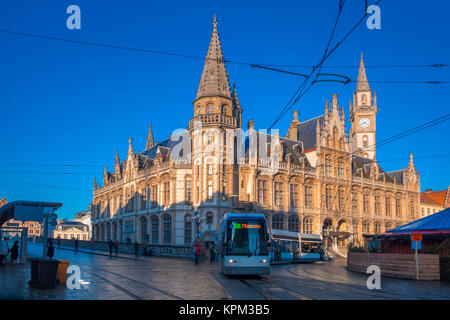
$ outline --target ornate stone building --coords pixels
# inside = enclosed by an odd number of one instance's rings
[[[92,213],[93,236],[97,240],[135,241],[172,245],[189,245],[197,235],[208,241],[217,241],[217,232],[221,217],[227,212],[263,212],[272,228],[300,231],[307,233],[323,233],[343,245],[347,241],[361,241],[363,234],[380,233],[419,217],[420,177],[414,166],[412,154],[406,169],[386,173],[377,163],[375,145],[377,107],[376,94],[372,94],[361,57],[357,86],[350,107],[351,130],[347,133],[344,112],[334,93],[330,103],[326,102],[323,115],[300,123],[296,110],[285,138],[257,131],[250,119],[245,137],[230,133],[242,128],[242,110],[235,86],[230,87],[217,29],[217,22],[214,18],[214,26],[209,48],[194,105],[194,116],[189,121],[186,131],[155,144],[150,126],[145,150],[136,153],[130,137],[127,157],[122,163],[116,154],[114,172],[104,171],[103,187],[94,180],[93,190]],[[257,152],[249,146],[256,140]]]

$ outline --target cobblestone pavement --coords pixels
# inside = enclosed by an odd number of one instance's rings
[[[297,300],[324,299],[450,299],[450,282],[421,282],[388,278],[382,278],[381,290],[368,290],[366,286],[367,275],[349,271],[345,267],[345,260],[337,260],[333,262],[274,266],[271,275],[263,277],[252,277],[230,278],[220,274],[217,263],[203,262],[196,266],[192,260],[160,257],[148,257],[125,254],[111,257],[103,251],[81,249],[77,252],[70,248],[55,248],[55,258],[69,261],[71,265],[79,265],[81,272],[81,279],[88,283],[80,288],[70,290],[64,285],[58,285],[55,290],[30,289],[27,284],[30,278],[30,265],[0,268],[0,299],[68,299],[72,300],[87,299],[133,299],[227,299],[259,299],[293,299]],[[29,243],[29,255],[39,256],[43,250],[40,244]]]

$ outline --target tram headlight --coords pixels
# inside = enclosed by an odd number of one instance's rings
[[[233,259],[229,259],[229,263],[236,263],[237,261]]]
[[[268,260],[264,259],[259,262],[261,263],[266,263],[267,261]]]

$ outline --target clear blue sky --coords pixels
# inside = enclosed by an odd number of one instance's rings
[[[91,199],[93,177],[101,181],[105,163],[112,171],[117,148],[122,161],[127,153],[128,137],[133,137],[135,151],[143,150],[148,127],[151,121],[156,141],[164,139],[176,128],[185,128],[193,114],[192,101],[195,97],[203,65],[203,61],[31,38],[0,33],[0,94],[1,120],[0,195],[11,201],[19,199],[57,201],[65,204],[59,212],[60,217],[72,218],[75,212],[87,209]],[[311,65],[316,64],[325,47],[337,14],[337,0],[301,1],[149,1],[73,0],[41,1],[5,0],[0,3],[0,29],[140,48],[167,51],[199,56],[206,55],[211,32],[213,15],[217,14],[220,35],[225,58],[253,63]],[[327,61],[325,66],[342,65],[358,66],[361,51],[367,65],[449,64],[449,31],[448,17],[450,5],[448,1],[385,1],[381,2],[381,30],[369,30],[363,23]],[[377,120],[377,141],[448,113],[449,85],[370,83],[371,89],[376,89],[380,111]],[[422,188],[445,189],[450,183],[449,157],[418,159],[425,156],[449,154],[450,144],[447,122],[377,149],[377,157],[381,164],[388,171],[407,167],[409,153],[414,153],[421,176]],[[302,78],[233,64],[227,64],[230,80],[236,82],[241,103],[244,110],[244,125],[251,117],[257,128],[267,128],[299,85]],[[301,121],[323,113],[325,101],[335,92],[348,117],[348,105],[356,84],[322,83],[313,87],[298,103]],[[433,80],[450,81],[450,68],[437,69],[418,68],[402,69],[366,68],[368,80]],[[364,1],[351,0],[346,2],[335,39],[340,38],[362,16]],[[81,6],[82,30],[67,30],[66,25],[66,8],[73,3]],[[356,80],[358,68],[322,69],[342,73]],[[290,112],[278,125],[281,134],[285,134],[292,116]],[[74,164],[82,167],[46,166],[50,164]],[[54,172],[70,172],[75,174],[61,175]],[[64,188],[48,188],[48,184]],[[294,69],[306,73],[308,69]]]

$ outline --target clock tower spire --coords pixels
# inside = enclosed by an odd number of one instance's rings
[[[376,142],[375,138],[376,128],[376,117],[377,111],[376,92],[372,97],[372,92],[370,89],[365,70],[362,52],[361,54],[359,71],[356,89],[353,95],[353,103],[350,104],[351,137],[352,147],[352,151],[358,155],[367,158],[375,160],[376,158]]]

